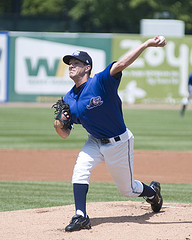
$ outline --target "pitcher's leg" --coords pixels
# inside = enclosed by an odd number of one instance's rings
[[[90,176],[92,171],[99,163],[103,161],[103,157],[101,153],[100,152],[99,145],[97,145],[93,139],[89,137],[79,154],[74,168],[72,180],[73,186],[74,199],[75,201],[76,214],[86,217],[86,197],[88,190]]]
[[[81,216],[86,217],[86,197],[88,190],[89,186],[88,184],[84,184],[74,183],[73,186],[73,191],[75,203],[76,214],[79,215],[83,215]]]
[[[136,197],[140,195],[143,191],[143,184],[139,181],[135,180],[133,174],[133,154],[134,138],[131,132],[129,132],[129,136],[127,140],[119,142],[116,144],[109,146],[109,149],[107,149],[107,145],[104,150],[104,154],[106,165],[109,171],[121,194],[127,197]]]
[[[110,146],[110,150],[106,148],[105,153],[106,164],[119,190],[121,194],[127,197],[146,197],[146,201],[151,204],[151,207],[154,212],[159,212],[161,208],[163,203],[163,199],[161,195],[161,190],[160,183],[156,181],[151,182],[150,186],[146,185],[140,181],[134,180],[133,173],[133,152],[134,138],[132,135],[126,142],[122,143],[115,144],[112,146]]]
[[[140,181],[134,179],[133,164],[134,141],[134,137],[130,130],[127,130],[128,138],[127,136],[127,141],[122,142],[109,146],[108,150],[106,146],[105,153],[105,158],[107,167],[109,170],[121,194],[127,197],[131,197],[144,196],[150,197],[154,195],[156,193],[155,192],[151,187],[146,185]]]
[[[89,184],[89,179],[92,171],[97,165],[103,161],[103,157],[101,153],[100,152],[99,146],[96,144],[95,145],[95,140],[90,137],[89,137],[79,154],[73,171],[72,183],[87,184]]]

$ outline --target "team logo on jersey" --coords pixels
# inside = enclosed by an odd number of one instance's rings
[[[103,101],[102,101],[100,96],[95,97],[91,98],[89,105],[86,106],[87,109],[91,109],[99,106],[103,104]]]

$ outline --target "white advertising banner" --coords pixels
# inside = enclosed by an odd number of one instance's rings
[[[7,101],[7,73],[8,55],[7,57],[8,49],[8,43],[7,45],[8,39],[8,35],[5,33],[1,33],[0,31],[0,102],[4,102]]]
[[[64,55],[71,54],[77,50],[87,51],[93,59],[93,64],[97,59],[97,65],[93,66],[92,74],[100,71],[104,69],[106,60],[105,51],[97,49],[71,45],[54,42],[45,40],[23,37],[19,37],[16,39],[15,54],[15,92],[18,94],[39,94],[43,95],[52,94],[64,94],[70,90],[75,83],[69,78],[68,73],[68,67],[63,63],[62,59]]]

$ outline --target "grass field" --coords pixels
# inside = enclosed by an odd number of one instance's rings
[[[24,182],[0,181],[0,211],[7,211],[23,209],[48,207],[68,205],[69,204],[73,204],[72,186],[70,182]],[[130,198],[128,199],[120,194],[117,189],[114,183],[94,182],[90,183],[89,192],[87,198],[87,202],[97,202],[120,201],[125,201],[129,200],[138,201],[144,201],[144,198]],[[162,194],[165,202],[171,202],[192,203],[192,184],[162,184]]]
[[[57,135],[53,127],[53,109],[45,108],[0,108],[0,149],[74,149],[72,148],[80,149],[83,145],[87,137],[86,131],[79,125],[75,125],[69,138],[64,140]],[[141,110],[131,109],[125,109],[124,112],[125,121],[127,126],[133,133],[135,137],[135,149],[164,150],[171,150],[192,151],[192,129],[191,125],[192,115],[192,111],[187,111],[184,117],[180,117],[178,110],[153,110],[145,109]]]
[[[2,107],[0,110],[0,149],[74,149],[72,148],[80,149],[83,145],[88,135],[81,126],[75,125],[70,137],[64,140],[57,135],[53,127],[53,110],[48,108],[8,108]],[[149,110],[124,109],[125,123],[134,134],[135,138],[135,149],[161,150],[178,151],[192,151],[192,130],[191,125],[192,115],[192,111],[187,111],[184,117],[180,117],[178,110]],[[0,181],[0,211],[7,211],[21,209],[57,206],[69,204],[73,204],[73,199],[71,183],[67,182],[22,182]],[[119,194],[113,183],[91,183],[87,201],[126,201],[127,199]],[[164,201],[169,202],[175,202],[192,203],[192,184],[163,184],[163,191]],[[133,198],[133,200],[142,200]]]

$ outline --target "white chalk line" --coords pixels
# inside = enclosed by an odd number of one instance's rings
[[[162,208],[170,208],[183,209],[188,209],[186,208],[192,209],[192,207],[188,206],[175,206],[167,205],[163,205]],[[151,206],[149,205],[142,205],[146,207]]]

